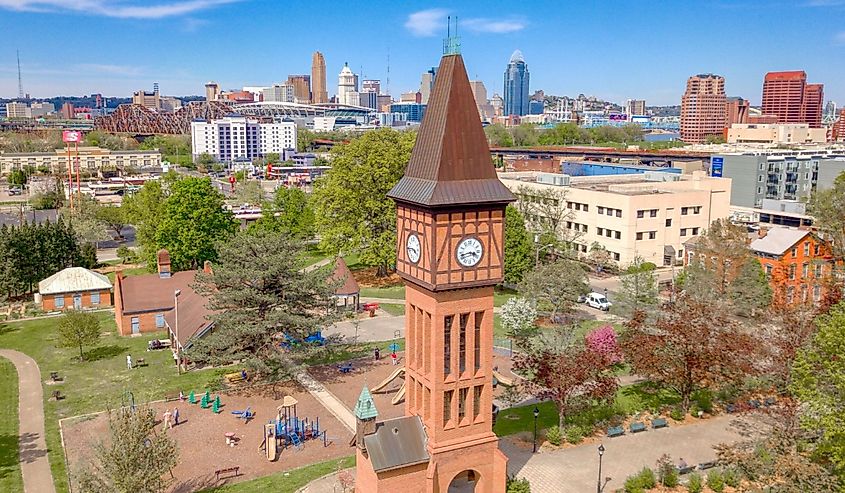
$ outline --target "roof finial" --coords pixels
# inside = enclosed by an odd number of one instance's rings
[[[452,55],[460,53],[460,39],[457,33],[457,15],[455,18],[455,32],[454,37],[451,32],[451,16],[447,16],[447,36],[443,42],[443,56]]]

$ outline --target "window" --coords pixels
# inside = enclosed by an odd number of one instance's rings
[[[802,302],[806,302],[807,300],[807,286],[806,284],[802,284],[801,287],[801,300]]]
[[[155,317],[155,324],[157,328],[163,328],[165,325],[165,318],[163,313],[157,313]]]
[[[600,206],[598,206],[597,209],[598,214],[603,214],[604,212],[604,207]]]
[[[64,296],[60,294],[61,295],[55,295],[54,298],[54,302],[55,308],[63,308],[64,306]]]
[[[653,217],[657,217],[657,214],[658,210],[656,209],[651,209],[650,212],[650,217],[655,218]]]
[[[693,228],[692,229],[692,234],[694,235],[698,235],[699,233],[699,228],[697,227]]]
[[[797,257],[797,247],[793,247],[791,250],[791,253],[792,257]]]
[[[796,270],[797,265],[793,263],[789,265],[789,267],[788,276],[790,280],[795,280]]]
[[[463,420],[466,415],[466,403],[468,392],[468,388],[459,388],[458,411],[458,417],[459,421]]]
[[[613,257],[614,261],[619,261],[620,259],[620,255],[621,254],[613,252]]]
[[[606,215],[611,216],[613,215],[613,209],[609,208],[607,209],[606,210]]]
[[[671,218],[667,218],[665,221],[665,226],[667,227],[671,227],[672,225],[672,220]]]
[[[772,266],[767,264],[765,267],[765,273],[767,277],[771,277],[773,269]]]
[[[615,212],[615,214],[617,218],[621,218],[622,216],[622,211],[618,209]]]
[[[584,212],[588,212],[589,208],[587,204],[583,204],[583,210]]]
[[[575,203],[575,209],[576,211],[580,211],[581,209],[581,204],[579,203]]]
[[[688,211],[690,209],[687,207],[682,207],[681,210],[681,215],[688,215]]]
[[[794,286],[789,286],[787,287],[786,296],[786,300],[787,304],[789,304],[793,303],[794,295]]]
[[[805,242],[803,246],[803,252],[804,256],[809,256],[810,249],[810,245],[809,242]]]
[[[681,228],[680,231],[680,236],[682,236],[682,237],[687,235],[687,229],[685,228]]]
[[[648,238],[654,240],[652,239],[656,239],[656,232],[654,231],[650,231],[652,232],[648,232]]]
[[[644,216],[645,211],[643,210],[638,210],[637,213],[637,218],[643,218]]]
[[[614,238],[617,239],[621,239],[621,232],[617,231],[615,231],[614,234]]]
[[[701,208],[700,206],[696,206],[694,207],[693,208],[693,213],[696,214],[700,214]]]
[[[814,285],[813,292],[813,300],[817,302],[820,300],[821,296],[821,286],[819,285]]]
[[[459,321],[459,372],[463,373],[466,369],[466,334],[469,317],[469,313],[460,314]]]
[[[454,315],[449,315],[444,317],[444,330],[443,334],[444,342],[444,375],[448,376],[451,372],[451,333]]]
[[[636,235],[636,240],[642,240],[643,238],[643,233],[641,232],[637,232]]]
[[[474,387],[473,404],[473,416],[476,420],[480,415],[481,401],[483,386],[479,385]]]
[[[475,312],[474,323],[474,368],[476,372],[481,368],[481,347],[482,343],[481,336],[481,329],[484,313],[483,311]]]
[[[814,265],[814,276],[815,278],[819,278],[822,277],[822,266],[821,264],[818,264]]]
[[[444,392],[443,411],[443,423],[444,425],[448,424],[452,416],[451,409],[453,394],[453,390],[449,390]]]
[[[818,244],[816,244],[814,248],[814,255],[818,256],[820,253],[820,245]]]
[[[809,263],[806,262],[802,264],[802,278],[806,278],[809,277]]]

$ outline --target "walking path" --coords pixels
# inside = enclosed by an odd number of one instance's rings
[[[647,466],[654,469],[657,461],[663,454],[669,454],[676,464],[682,457],[690,465],[716,460],[716,454],[712,446],[722,443],[731,443],[743,439],[731,424],[736,420],[747,422],[750,418],[738,418],[734,416],[717,416],[698,423],[658,430],[652,430],[603,440],[605,451],[603,456],[601,477],[611,479],[603,491],[613,491],[622,487],[626,478]],[[578,493],[595,490],[598,478],[598,463],[597,442],[575,447],[532,454],[530,444],[524,448],[502,439],[499,446],[509,458],[508,467],[509,473],[529,479],[532,493]]]
[[[0,356],[7,358],[15,365],[19,379],[19,457],[25,493],[54,493],[55,489],[49,463],[45,434],[42,385],[40,371],[35,361],[25,354],[12,350],[0,349]]]
[[[356,471],[354,467],[343,471],[336,472],[315,480],[302,487],[295,493],[345,493],[343,482],[341,476],[354,481]]]
[[[355,434],[356,426],[356,421],[352,412],[335,396],[330,392],[319,382],[310,375],[306,370],[297,375],[298,382],[304,386],[312,396],[326,408],[330,412],[351,432]]]

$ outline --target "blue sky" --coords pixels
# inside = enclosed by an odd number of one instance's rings
[[[320,50],[326,56],[329,94],[336,92],[337,74],[345,62],[368,78],[386,79],[388,51],[390,55],[390,89],[393,94],[418,88],[421,73],[438,62],[448,14],[459,16],[462,49],[470,77],[483,79],[490,95],[501,91],[503,71],[513,49],[522,49],[531,74],[531,89],[573,96],[582,93],[621,102],[628,98],[645,98],[649,104],[678,104],[687,76],[705,71],[725,75],[728,94],[744,97],[759,105],[763,73],[772,70],[806,69],[810,81],[825,83],[825,97],[845,104],[845,0],[725,1],[507,1],[445,2],[274,0],[0,0],[0,98],[17,96],[15,49],[20,48],[24,90],[37,97],[65,94],[79,95],[100,92],[108,96],[130,96],[132,91],[160,82],[162,93],[170,95],[202,94],[204,81],[217,80],[225,89],[282,81],[291,73],[310,73],[311,52]]]

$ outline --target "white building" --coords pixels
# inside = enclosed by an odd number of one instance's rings
[[[295,99],[295,93],[293,84],[285,83],[278,84],[275,84],[268,88],[264,88],[261,92],[264,102],[283,102],[292,103]]]
[[[774,144],[824,144],[827,140],[827,128],[811,128],[805,123],[793,123],[791,124],[732,124],[728,130],[727,140],[728,144],[743,143]]]
[[[206,153],[211,155],[221,162],[230,163],[237,161],[248,161],[274,153],[282,154],[285,149],[295,149],[297,141],[297,131],[295,122],[258,123],[239,116],[232,116],[212,121],[195,121],[191,122],[192,146],[192,153],[195,159],[201,154]]]
[[[55,113],[55,107],[52,103],[48,102],[32,102],[30,109],[30,113],[32,118],[36,118],[45,116],[49,114]]]
[[[6,104],[6,108],[7,118],[32,118],[31,110],[26,103],[20,102],[10,102]]]
[[[338,82],[338,88],[337,99],[338,103],[357,106],[359,104],[358,89],[358,76],[352,72],[347,63],[345,63],[343,68],[339,75]]]

